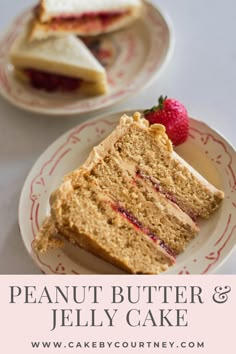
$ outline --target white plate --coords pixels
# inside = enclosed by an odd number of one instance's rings
[[[28,85],[17,81],[13,74],[12,67],[9,63],[9,51],[13,42],[31,16],[32,10],[28,10],[17,18],[11,25],[9,29],[0,41],[0,94],[13,104],[23,109],[34,112],[55,115],[65,115],[89,112],[110,106],[129,97],[145,87],[159,74],[163,64],[167,62],[170,54],[173,42],[172,34],[168,23],[166,19],[157,8],[145,1],[145,10],[142,18],[126,29],[110,34],[106,36],[115,50],[115,57],[111,65],[107,67],[109,86],[109,93],[105,95],[91,98],[78,97],[77,93],[47,93],[32,88]]]
[[[48,202],[50,194],[60,185],[63,176],[83,163],[88,156],[91,149],[109,134],[118,123],[121,113],[116,113],[103,118],[97,118],[86,122],[69,131],[52,144],[37,161],[27,178],[21,194],[19,210],[19,224],[24,243],[30,255],[42,271],[49,274],[121,274],[121,271],[102,260],[78,248],[68,244],[65,249],[51,251],[43,255],[38,255],[33,251],[31,246],[37,232],[45,217],[49,212],[49,206]],[[236,220],[235,216],[236,210],[236,152],[223,137],[205,124],[191,118],[190,135],[188,141],[177,149],[177,152],[210,181],[225,192],[225,199],[220,209],[208,220],[199,220],[200,233],[191,243],[183,254],[177,257],[176,265],[169,270],[167,274],[204,274],[213,272],[229,255],[236,243]]]

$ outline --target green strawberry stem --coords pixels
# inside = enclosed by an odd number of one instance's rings
[[[158,104],[159,103],[157,107],[158,110],[162,110],[164,108],[164,104],[165,100],[169,97],[165,96],[166,97],[160,96],[158,100]]]
[[[165,96],[165,97],[161,95],[158,100],[158,105],[156,106],[154,106],[150,109],[148,109],[144,111],[144,115],[154,112],[161,110],[164,108],[164,104],[165,100],[169,97]]]

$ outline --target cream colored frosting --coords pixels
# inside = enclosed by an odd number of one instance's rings
[[[225,194],[210,183],[199,173],[190,165],[182,158],[177,154],[178,153],[173,152],[173,158],[179,162],[181,167],[181,165],[188,169],[190,173],[194,176],[211,192],[223,199]],[[180,166],[179,168],[181,168]]]
[[[120,123],[117,127],[106,139],[101,142],[98,146],[94,147],[83,167],[84,168],[90,171],[99,161],[105,157],[107,153],[122,136],[129,130],[131,125],[136,125],[143,129],[148,130],[154,135],[167,150],[172,151],[172,146],[171,142],[165,132],[165,126],[158,124],[152,125],[150,128],[147,119],[142,118],[140,113],[136,112],[132,117],[125,114],[120,118]]]

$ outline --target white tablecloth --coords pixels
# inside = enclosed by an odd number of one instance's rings
[[[153,104],[161,94],[166,94],[170,97],[174,97],[185,103],[190,115],[206,122],[219,131],[236,147],[236,120],[235,116],[236,106],[235,94],[236,90],[236,51],[235,40],[236,26],[235,22],[236,4],[235,0],[225,0],[224,2],[216,0],[202,0],[198,1],[182,0],[157,0],[153,2],[159,5],[170,17],[174,26],[176,41],[173,57],[165,70],[155,83],[145,91],[140,93],[135,97],[116,107],[116,111],[141,107],[147,107]],[[85,120],[92,115],[68,117],[51,117],[36,115],[19,110],[0,98],[0,186],[1,190],[0,199],[0,274],[41,274],[25,250],[18,228],[18,204],[21,188],[32,165],[45,148],[58,137],[72,127]],[[28,0],[21,1],[15,0],[0,1],[1,5],[0,18],[0,30],[3,31],[10,21],[23,9],[35,2]],[[236,250],[217,272],[222,274],[236,273]],[[105,112],[112,112],[112,107]]]

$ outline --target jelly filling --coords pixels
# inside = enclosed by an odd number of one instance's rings
[[[25,69],[24,71],[25,73],[29,78],[31,85],[35,88],[39,89],[43,89],[49,92],[60,91],[69,92],[77,90],[80,87],[82,80],[77,78],[72,78],[57,74],[49,73],[37,70],[31,69]]]
[[[77,26],[92,25],[93,22],[98,23],[104,27],[117,20],[128,13],[128,11],[124,11],[122,12],[116,11],[118,12],[96,12],[86,13],[82,15],[78,16],[68,15],[55,17],[51,20],[50,24],[55,28],[59,26],[68,26],[72,28]]]
[[[146,227],[133,215],[127,210],[123,207],[117,204],[112,204],[112,206],[113,210],[117,212],[121,215],[127,220],[138,230],[142,232],[148,236],[155,242],[157,242],[159,246],[167,252],[171,257],[176,258],[176,254],[175,253],[171,248],[166,245],[164,241],[160,239],[157,235]]]
[[[175,204],[183,211],[194,221],[196,221],[196,215],[192,212],[189,210],[187,211],[182,208],[180,204],[172,193],[165,191],[159,183],[152,177],[139,170],[137,170],[136,175],[136,177],[146,180],[150,181],[154,189],[158,192],[162,194],[169,200],[173,203]]]

